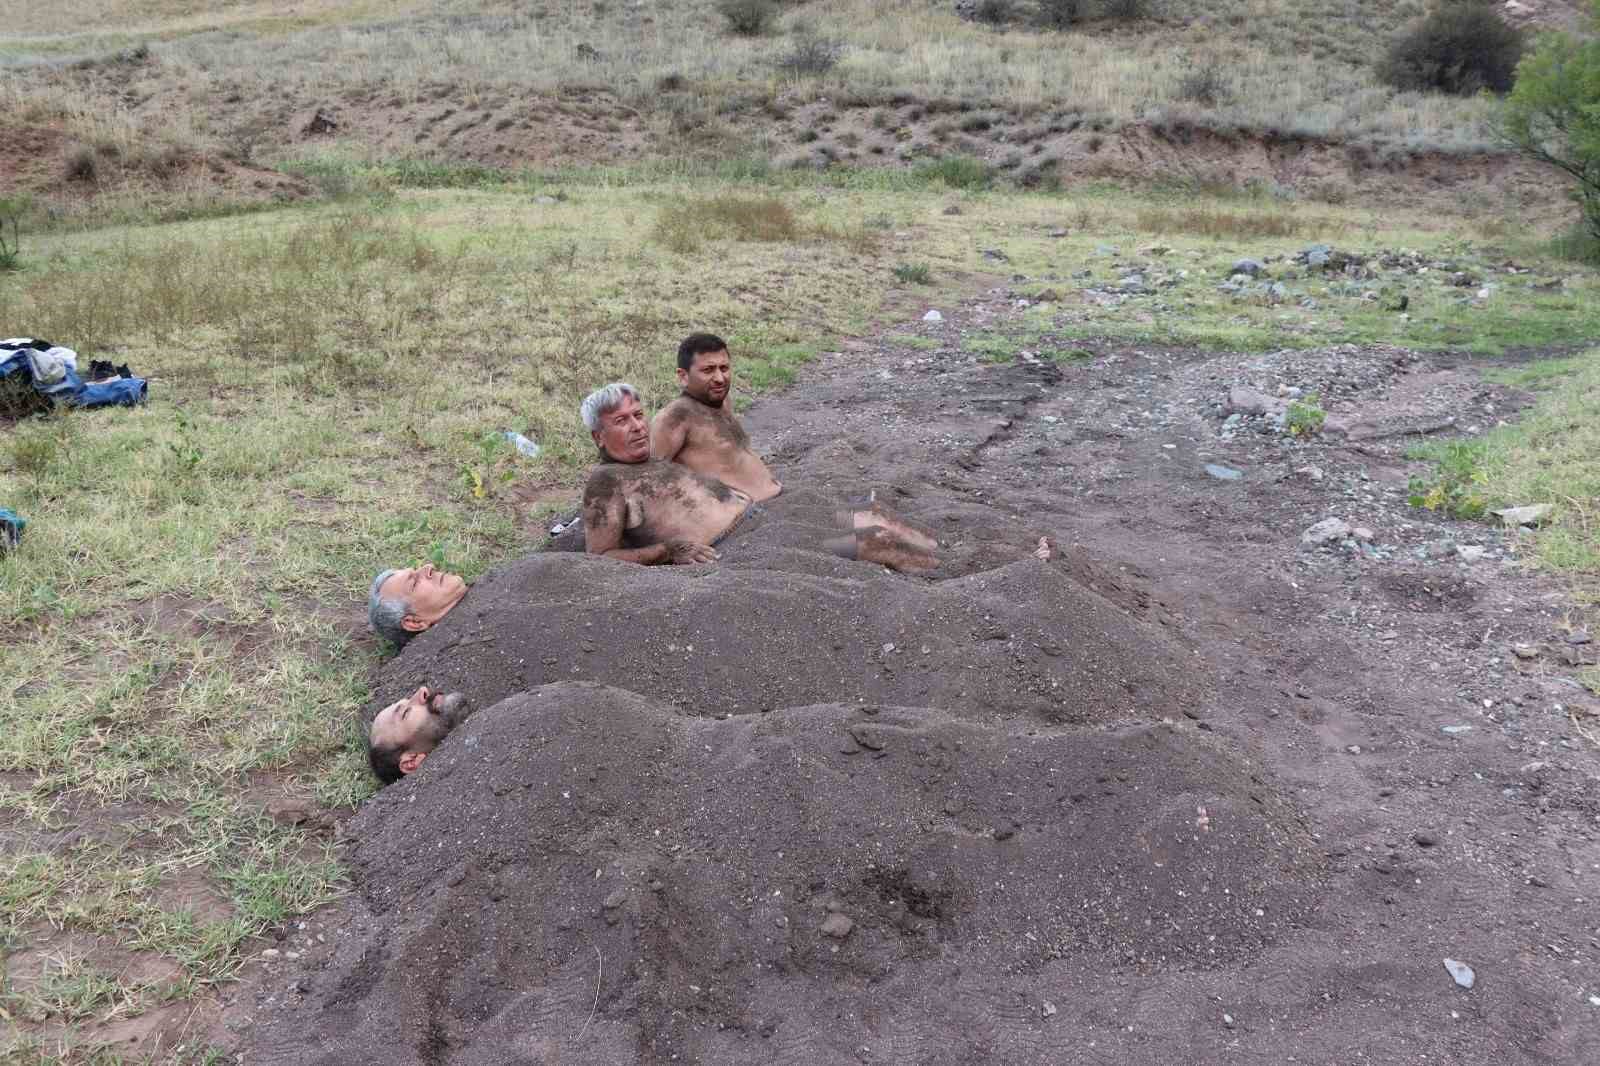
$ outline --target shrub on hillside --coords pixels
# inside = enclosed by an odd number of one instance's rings
[[[777,0],[718,0],[717,8],[731,31],[742,36],[758,36],[764,34],[771,26],[777,14]]]
[[[1046,28],[1059,30],[1070,28],[1084,17],[1084,0],[1039,0],[1037,15],[1038,24]]]
[[[1102,0],[1100,12],[1104,18],[1121,21],[1135,21],[1148,18],[1151,13],[1151,0]]]
[[[1583,223],[1594,242],[1600,242],[1600,37],[1561,33],[1547,34],[1518,70],[1516,82],[1506,107],[1501,132],[1510,145],[1532,158],[1564,173],[1576,182],[1571,192],[1579,206]],[[1600,30],[1600,0],[1596,0],[1591,29]]]
[[[1521,32],[1505,23],[1486,0],[1446,0],[1395,39],[1376,69],[1380,79],[1402,90],[1437,91],[1467,96],[1487,88],[1500,94],[1511,89],[1525,45]]]
[[[845,49],[842,42],[806,33],[796,36],[790,51],[779,60],[779,67],[791,73],[805,75],[818,75],[826,73],[836,66]]]

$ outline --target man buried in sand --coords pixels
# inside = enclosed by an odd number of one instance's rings
[[[747,527],[765,517],[764,505],[755,501],[752,493],[681,464],[652,457],[651,430],[636,388],[617,381],[598,389],[584,400],[579,411],[600,452],[601,464],[592,469],[583,497],[582,513],[587,552],[643,565],[708,563],[720,557],[714,547],[742,525]],[[937,542],[931,535],[880,509],[840,515],[846,535],[825,540],[821,547],[840,555],[903,570],[924,570],[937,566]],[[775,493],[778,484],[766,475]]]
[[[383,570],[374,578],[369,591],[369,623],[375,632],[402,648],[411,638],[440,621],[466,595],[466,581],[458,575],[444,572],[428,563],[419,567]]]
[[[439,694],[423,685],[409,696],[382,709],[374,718],[368,730],[367,749],[369,764],[374,774],[384,784],[390,784],[415,771],[450,731],[467,718],[470,712],[462,693]]]
[[[749,437],[733,411],[731,358],[725,343],[713,334],[695,332],[679,344],[677,378],[683,393],[657,413],[651,425],[651,457],[678,463],[739,490],[758,502],[777,496],[783,488],[760,458],[751,451]]]

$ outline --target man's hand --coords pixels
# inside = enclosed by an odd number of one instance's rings
[[[669,551],[671,562],[675,565],[690,565],[713,562],[720,558],[720,554],[708,545],[682,539],[668,541],[666,545]]]

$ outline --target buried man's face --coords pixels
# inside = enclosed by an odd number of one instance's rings
[[[466,590],[465,580],[458,575],[440,571],[430,563],[419,567],[398,570],[385,580],[379,591],[380,598],[403,600],[410,606],[401,624],[408,631],[419,632],[428,628],[438,621],[461,600]]]
[[[600,428],[593,433],[594,440],[603,453],[616,463],[639,463],[648,460],[650,455],[650,428],[641,403],[632,396],[624,396],[622,402],[600,416]]]
[[[376,715],[369,730],[369,741],[372,747],[399,750],[399,769],[404,774],[412,773],[447,734],[470,714],[464,697],[461,693],[439,694],[423,685],[409,696],[386,707]]]
[[[692,398],[713,407],[718,407],[724,402],[731,386],[731,363],[728,351],[724,349],[716,352],[696,354],[692,365],[688,370],[678,369],[677,376],[683,392]]]

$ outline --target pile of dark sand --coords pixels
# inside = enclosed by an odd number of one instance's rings
[[[1262,952],[1312,912],[1320,854],[1297,817],[1196,729],[1166,724],[1028,732],[960,721],[940,711],[831,703],[719,720],[685,715],[657,701],[597,684],[562,684],[515,696],[474,715],[406,783],[384,790],[351,824],[360,899],[327,967],[309,976],[297,1012],[255,1028],[243,1053],[245,1063],[363,1064],[734,1063],[1055,1063],[1081,1060],[1084,1032],[1053,1021],[1041,997],[1109,970],[1220,968]],[[510,573],[568,574],[542,559]]]
[[[575,553],[539,553],[484,575],[443,622],[411,642],[381,673],[368,715],[420,685],[463,692],[479,707],[553,681],[591,680],[645,694],[696,715],[740,714],[824,702],[937,706],[963,718],[1028,719],[1041,724],[1112,722],[1200,711],[1211,689],[1194,653],[1160,624],[1143,620],[1086,585],[1069,555],[1044,563],[1017,547],[1005,565],[977,572],[906,575],[830,555],[816,547],[831,532],[823,522],[774,521],[723,547],[723,561],[707,566],[645,568]]]

